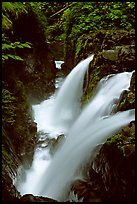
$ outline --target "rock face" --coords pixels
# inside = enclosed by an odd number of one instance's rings
[[[87,41],[86,40],[86,36],[81,37],[81,42],[83,40],[82,44],[86,41],[86,43],[85,47],[83,48],[81,44],[81,48],[75,57],[75,61],[77,62],[77,59],[82,59],[84,53],[86,53],[88,57],[89,53],[94,53],[94,58],[93,63],[91,63],[89,70],[89,83],[85,97],[87,97],[87,100],[91,97],[92,93],[92,91],[97,84],[98,81],[105,76],[109,74],[113,74],[122,72],[127,71],[133,71],[135,68],[135,32],[136,31],[132,30],[130,32],[118,30],[112,33],[112,31],[104,31],[97,33],[96,33],[91,37],[89,37]]]
[[[130,87],[129,91],[125,91],[122,96],[119,103],[118,108],[119,111],[122,111],[135,108],[135,72],[134,72],[131,78]]]
[[[126,156],[123,156],[119,149],[117,148],[116,144],[110,144],[112,145],[105,144],[100,151],[94,162],[94,168],[97,173],[101,176],[104,187],[104,193],[105,197],[102,199],[105,201],[116,202],[120,201],[121,202],[127,201],[128,202],[132,202],[134,201],[135,191],[134,186],[135,188],[135,156],[134,152],[130,151],[130,155]]]
[[[55,200],[50,198],[38,196],[35,196],[31,194],[26,194],[22,196],[20,194],[16,189],[14,185],[13,186],[12,181],[10,177],[6,175],[2,175],[2,202],[58,202]]]
[[[33,104],[38,103],[42,100],[46,99],[47,95],[47,93],[52,92],[54,89],[54,82],[56,71],[55,63],[54,58],[48,44],[44,44],[40,46],[34,47],[28,51],[28,49],[26,52],[22,52],[22,55],[24,59],[24,63],[21,64],[21,69],[24,70],[21,76],[20,76],[26,88],[27,94],[29,98],[30,103]]]
[[[6,175],[3,174],[2,177],[2,202],[6,202],[11,201],[9,202],[14,202],[18,201],[18,200],[21,196],[19,192],[17,191],[15,187],[12,183],[12,181],[10,177]]]
[[[85,166],[86,171],[87,179],[86,181],[77,181],[72,185],[72,190],[79,198],[83,198],[83,201],[88,202],[135,202],[135,123],[133,122],[124,128],[105,143],[100,150],[93,162]],[[129,32],[120,30],[114,32],[110,31],[102,31],[94,34],[90,36],[84,35],[79,38],[77,45],[81,43],[81,47],[76,53],[75,58],[75,62],[77,62],[84,57],[86,52],[87,57],[90,53],[94,53],[94,60],[90,66],[88,80],[89,78],[89,83],[84,96],[83,102],[87,102],[90,98],[93,90],[99,80],[103,77],[109,74],[113,74],[122,72],[127,71],[133,71],[135,68],[135,33],[133,29]],[[129,91],[125,91],[122,95],[120,100],[116,111],[122,111],[135,108],[135,73],[133,73],[131,80],[130,87]]]

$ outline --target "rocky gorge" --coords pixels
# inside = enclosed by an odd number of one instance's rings
[[[135,70],[135,29],[129,31],[123,30],[102,30],[98,32],[83,34],[78,38],[74,47],[67,44],[66,57],[63,57],[63,42],[58,41],[45,43],[43,35],[39,28],[37,21],[32,13],[32,20],[25,20],[29,24],[23,29],[19,27],[20,20],[24,21],[24,16],[18,21],[14,21],[14,28],[17,38],[21,38],[25,40],[33,42],[33,48],[18,50],[17,51],[25,60],[20,62],[11,61],[4,64],[3,73],[3,90],[7,90],[10,92],[3,91],[5,97],[2,105],[5,107],[13,103],[15,107],[15,120],[12,125],[5,116],[4,120],[2,133],[3,137],[2,149],[3,153],[2,160],[2,202],[57,202],[55,199],[28,194],[21,196],[13,184],[12,180],[16,175],[19,164],[24,164],[28,170],[31,165],[33,157],[35,145],[37,144],[37,125],[34,121],[31,104],[36,104],[45,99],[54,91],[54,80],[57,73],[55,66],[55,62],[56,54],[59,49],[58,59],[65,59],[62,69],[65,74],[69,73],[75,65],[90,54],[94,53],[94,59],[90,66],[85,78],[84,90],[84,95],[81,102],[82,106],[89,101],[90,97],[94,94],[94,89],[101,78],[110,74],[133,71]],[[86,180],[77,180],[71,185],[71,191],[73,192],[72,199],[65,202],[135,202],[135,123],[134,121],[107,140],[105,144],[102,145],[93,161],[89,161],[84,165],[83,170]],[[123,92],[116,108],[116,112],[135,108],[135,71],[132,76],[129,91]],[[48,145],[52,147],[52,154],[55,154],[59,141],[65,136],[61,135],[56,139],[52,139],[48,141]],[[29,39],[26,34],[27,32],[26,28],[31,25],[36,30],[35,35],[32,28],[33,38]],[[6,102],[7,94],[12,102]],[[5,114],[9,114],[6,109],[2,108]],[[9,72],[8,66],[13,69]],[[16,97],[16,102],[12,97]],[[20,34],[20,30],[24,31]]]
[[[87,182],[77,181],[73,184],[72,189],[77,196],[84,199],[83,201],[91,202],[114,201],[134,201],[134,184],[135,168],[134,164],[135,160],[135,148],[134,144],[135,138],[135,125],[133,122],[132,124],[122,130],[122,131],[115,135],[104,144],[100,150],[94,161],[90,165],[90,160],[86,171],[88,178]],[[89,76],[88,87],[85,94],[83,101],[88,100],[89,96],[92,92],[91,90],[95,87],[96,83],[99,79],[105,75],[110,74],[110,70],[114,73],[121,71],[132,71],[135,65],[134,37],[133,32],[129,33],[120,31],[121,36],[117,30],[118,36],[114,33],[115,39],[116,39],[115,43],[118,42],[115,47],[122,48],[117,50],[113,47],[114,50],[112,52],[112,47],[108,47],[108,50],[103,51],[99,50],[99,53],[96,54],[94,65],[91,65],[97,67],[94,72],[91,71],[93,67],[90,68],[89,72],[90,72]],[[134,73],[131,82],[130,90],[122,95],[119,103],[118,110],[126,110],[135,107],[135,75]],[[8,197],[4,195],[4,199],[11,198],[14,200],[18,199],[21,201],[39,201],[44,202],[45,198],[40,198],[29,196],[28,197],[24,196],[20,198],[19,194],[15,189],[11,183],[11,179],[5,188],[3,187],[4,191],[3,196],[5,193],[6,189],[10,189],[8,193]],[[24,146],[25,148],[24,153],[31,153],[30,148],[32,146],[34,139],[31,138],[31,141],[27,141]],[[36,124],[31,122],[29,126],[29,130],[32,136],[32,132],[36,133]],[[128,35],[126,45],[119,42],[117,39],[122,38],[123,33],[125,41]],[[107,43],[110,39],[114,38],[112,34],[104,46],[104,48],[108,46]],[[49,200],[47,198],[47,202],[54,202]],[[25,150],[28,146],[29,151]],[[85,53],[83,50],[79,53]],[[126,167],[128,162],[129,168]],[[88,51],[92,53],[92,49]],[[111,51],[111,56],[110,54],[106,55]]]

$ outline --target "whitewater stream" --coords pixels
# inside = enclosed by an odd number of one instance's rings
[[[34,186],[36,186],[39,180],[39,175],[41,175],[46,169],[50,163],[52,156],[51,156],[49,147],[47,147],[47,143],[46,139],[48,135],[49,138],[56,138],[62,133],[63,133],[62,129],[55,127],[50,124],[50,117],[55,101],[56,93],[57,91],[61,86],[64,80],[65,76],[61,75],[62,76],[57,76],[54,83],[55,89],[55,93],[46,100],[45,100],[39,104],[35,105],[32,105],[32,108],[34,120],[37,124],[37,132],[39,132],[39,135],[38,142],[40,142],[40,145],[37,145],[35,149],[35,153],[34,153],[32,165],[30,169],[25,169],[23,165],[20,166],[18,170],[19,173],[13,182],[16,187],[20,193],[22,195],[30,193],[31,194],[37,195],[38,194],[34,192]],[[60,70],[61,68],[61,64],[65,62],[63,61],[55,61],[56,68]],[[48,134],[43,134],[46,133]]]
[[[25,179],[20,179],[22,176],[18,176],[15,181],[15,185],[21,194],[21,195],[28,194],[38,195],[48,197],[50,197],[59,201],[64,201],[68,199],[70,187],[76,176],[76,173],[81,164],[87,159],[90,153],[94,153],[96,146],[105,142],[107,138],[115,133],[135,119],[135,111],[131,110],[115,113],[114,111],[122,92],[130,87],[130,80],[133,72],[124,72],[122,73],[109,75],[100,80],[96,88],[95,93],[86,106],[81,109],[81,100],[83,93],[83,86],[85,74],[94,56],[90,55],[88,58],[80,62],[70,73],[65,79],[60,77],[55,80],[56,92],[48,99],[39,104],[32,106],[34,114],[35,121],[37,124],[39,135],[38,141],[40,145],[37,145],[35,151],[31,168],[25,171]],[[47,143],[47,138],[51,139],[53,138],[57,139],[58,135],[65,135],[65,138],[53,156]],[[55,61],[57,69],[60,69],[61,63],[64,61]]]

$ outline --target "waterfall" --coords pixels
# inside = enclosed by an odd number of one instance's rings
[[[59,134],[66,133],[78,115],[80,111],[80,101],[83,91],[83,87],[84,75],[88,67],[89,63],[93,60],[93,54],[86,59],[80,62],[70,73],[63,82],[61,78],[56,81],[56,88],[60,87],[60,89],[48,99],[39,104],[32,106],[34,113],[35,122],[37,123],[37,128],[40,132],[48,134],[48,137],[52,138],[56,138]],[[14,183],[19,191],[20,191],[22,195],[27,193],[31,193],[37,196],[37,190],[36,190],[39,179],[45,172],[47,167],[51,161],[49,158],[49,149],[40,150],[36,147],[31,168],[25,172],[26,174],[26,178],[25,182],[18,182],[19,178],[15,179]],[[63,61],[56,61],[57,68],[60,68],[60,66]]]
[[[31,169],[29,169],[25,182],[19,185],[19,190],[26,193],[31,193],[35,195],[50,197],[59,201],[63,201],[67,200],[71,185],[76,178],[82,176],[77,173],[81,165],[90,158],[90,163],[96,154],[96,147],[106,141],[108,137],[112,136],[122,128],[135,119],[135,109],[115,113],[117,105],[123,91],[129,89],[131,77],[134,72],[126,72],[109,75],[101,79],[96,88],[93,95],[87,105],[81,110],[80,107],[80,102],[83,92],[83,86],[84,76],[89,64],[93,59],[93,54],[86,59],[80,62],[70,73],[63,82],[61,86],[56,93],[47,100],[38,105],[34,105],[35,113],[35,120],[38,124],[38,130],[51,134],[54,138],[61,130],[66,135],[65,139],[51,160],[50,158],[49,149],[35,150],[34,158]]]
[[[81,112],[67,133],[65,141],[56,153],[52,160],[50,164],[39,180],[39,182],[35,190],[38,195],[50,197],[55,199],[59,201],[64,201],[67,197],[71,184],[75,178],[76,172],[80,166],[90,155],[95,153],[95,149],[98,144],[103,144],[106,140],[108,138],[135,119],[135,109],[131,110],[115,113],[114,112],[115,107],[121,94],[124,90],[128,90],[130,83],[132,72],[124,72],[122,73],[116,74],[105,77],[98,83],[95,93],[88,104]],[[62,99],[63,95],[61,90],[57,104],[57,108],[58,106],[60,102],[64,112],[67,108],[67,106],[73,106],[72,110],[75,112],[75,108],[77,109],[76,104],[73,104],[74,101],[69,102],[71,91],[72,89],[73,95],[77,95],[76,90],[77,90],[77,85],[82,84],[79,82],[75,83],[76,79],[74,78],[67,83],[64,83],[61,89],[64,90],[64,85],[66,90],[67,85],[69,90],[67,101],[66,102],[66,98]],[[58,108],[57,116],[60,114],[61,108]],[[76,87],[70,88],[73,83]],[[82,76],[77,79],[81,80]],[[84,71],[87,69],[83,67]],[[89,57],[87,61],[89,62]],[[61,116],[63,113],[61,111]],[[66,106],[66,109],[63,107]],[[78,69],[80,65],[79,63]],[[74,76],[77,77],[78,75]]]
[[[35,110],[34,117],[37,124],[38,130],[38,131],[42,131],[46,133],[49,133],[49,137],[55,137],[61,133],[66,133],[77,117],[80,112],[80,102],[83,92],[83,87],[84,75],[85,73],[88,68],[89,63],[93,60],[93,55],[90,55],[88,58],[83,60],[76,66],[74,68],[69,74],[66,78],[61,84],[62,84],[59,90],[47,100],[46,100],[40,104],[32,106]]]
[[[84,75],[85,73],[88,68],[89,63],[93,60],[94,55],[90,55],[87,59],[82,60],[70,73],[66,78],[58,92],[56,94],[55,105],[52,112],[52,121],[53,125],[57,127],[61,126],[64,130],[65,127],[67,131],[68,129],[80,113],[80,102],[83,92],[83,87]]]

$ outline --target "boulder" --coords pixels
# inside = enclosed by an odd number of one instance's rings
[[[44,197],[40,196],[35,196],[31,194],[26,194],[22,196],[19,200],[19,202],[57,202],[57,201],[51,198]]]
[[[105,196],[103,201],[116,202],[134,202],[135,200],[135,157],[134,150],[129,152],[131,153],[125,155],[118,147],[115,143],[110,143],[112,144],[104,144],[94,162],[94,170],[101,176],[104,186],[105,191]]]

